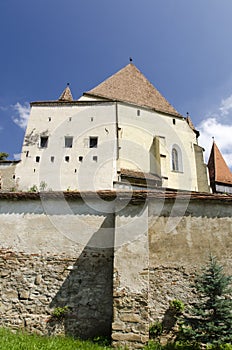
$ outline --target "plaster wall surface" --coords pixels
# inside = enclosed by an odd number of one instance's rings
[[[196,302],[198,297],[193,287],[196,275],[202,273],[201,268],[208,263],[210,254],[218,258],[219,263],[223,265],[225,273],[231,275],[232,271],[232,259],[231,255],[232,247],[232,217],[231,204],[220,202],[209,202],[200,200],[194,201],[190,199],[185,201],[180,200],[163,202],[157,201],[150,201],[149,206],[149,300],[150,323],[158,321],[163,322],[164,330],[164,336],[167,338],[173,336],[173,328],[175,324],[169,305],[170,301],[175,299],[183,301],[185,305],[191,305]]]
[[[44,184],[46,190],[91,190],[105,188],[111,189],[116,178],[116,136],[115,107],[113,103],[106,103],[103,105],[94,104],[96,105],[42,106],[32,106],[22,150],[22,161],[18,166],[16,172],[16,178],[19,184],[20,190],[28,190],[35,184],[39,190]],[[73,137],[72,147],[65,146],[65,137]],[[90,147],[90,137],[97,137],[97,147]],[[41,146],[41,137],[48,137],[48,142],[45,148]]]
[[[15,173],[16,165],[14,164],[6,165],[0,164],[0,191],[8,191],[13,190],[15,189],[17,185],[15,179]]]
[[[63,197],[54,201],[37,200],[15,201],[0,201],[0,208],[0,271],[1,289],[0,293],[1,303],[0,312],[2,325],[15,329],[24,328],[30,331],[45,334],[64,334],[86,338],[102,335],[111,336],[113,293],[113,265],[114,215],[110,213],[106,214],[99,200],[96,208],[96,202],[90,200],[87,204],[80,200],[73,202],[66,202]],[[53,317],[52,311],[58,307],[68,307],[68,312],[62,320]]]
[[[194,149],[194,144],[197,143],[195,134],[189,126],[184,118],[176,118],[143,108],[124,104],[118,104],[118,120],[120,129],[119,136],[119,143],[120,149],[119,153],[120,167],[141,170],[145,172],[152,172],[160,173],[159,165],[159,161],[155,159],[155,154],[152,153],[152,146],[154,138],[157,137],[160,139],[161,148],[160,152],[162,156],[161,171],[161,176],[166,177],[164,186],[177,189],[198,191],[196,166],[202,166],[202,164],[196,164]],[[180,164],[180,171],[172,171],[172,148],[177,146],[180,150],[179,162]]]

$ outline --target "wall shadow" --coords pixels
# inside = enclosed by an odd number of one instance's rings
[[[74,337],[78,337],[82,339],[90,339],[99,336],[105,336],[110,337],[112,328],[113,298],[113,270],[114,248],[114,214],[109,214],[105,219],[98,231],[94,233],[73,266],[68,276],[53,299],[49,306],[53,308],[68,306],[69,310],[61,321],[53,316],[47,326],[47,330],[49,334],[54,334],[61,324],[65,331],[65,334]]]

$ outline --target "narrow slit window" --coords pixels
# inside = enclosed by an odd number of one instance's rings
[[[40,147],[43,148],[47,148],[48,146],[48,136],[41,136],[40,139]]]
[[[48,121],[51,122],[52,118],[50,117],[48,117]]]
[[[90,137],[89,140],[89,148],[97,148],[98,144],[98,137]]]
[[[73,137],[67,136],[65,138],[65,148],[72,148],[73,144]]]
[[[178,153],[176,149],[174,147],[172,150],[172,170],[175,171],[179,171],[179,166]]]
[[[137,110],[137,116],[140,116],[140,110]]]
[[[29,155],[29,151],[26,151],[26,157],[30,156]]]
[[[173,119],[173,125],[177,124],[176,123],[176,119]]]

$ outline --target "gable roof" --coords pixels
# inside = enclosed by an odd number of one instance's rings
[[[212,182],[217,182],[225,184],[232,185],[232,174],[224,159],[215,142],[213,142],[213,143],[208,163],[209,175],[211,183]]]
[[[73,99],[72,94],[68,83],[66,87],[59,98],[59,101],[73,101]]]
[[[181,116],[175,109],[160,93],[145,77],[135,66],[135,65],[131,63],[126,66],[110,77],[94,88],[84,94],[84,95],[88,95],[121,101],[123,102],[127,102],[138,105],[142,107],[148,107],[161,112],[177,116]]]

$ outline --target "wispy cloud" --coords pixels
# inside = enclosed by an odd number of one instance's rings
[[[205,154],[207,162],[210,153],[212,142],[212,137],[214,137],[215,141],[219,148],[228,166],[232,167],[232,114],[232,95],[227,98],[222,100],[221,103],[216,112],[210,115],[197,126],[200,131],[201,135],[199,141],[200,145],[204,147],[206,151]]]
[[[13,154],[14,160],[20,160],[21,158],[21,153],[16,153],[18,154]]]
[[[13,107],[15,111],[16,111],[18,115],[17,116],[13,116],[12,118],[16,125],[17,124],[20,128],[24,129],[26,128],[30,112],[30,107],[29,103],[20,104],[18,101]]]

